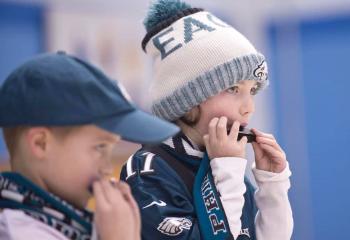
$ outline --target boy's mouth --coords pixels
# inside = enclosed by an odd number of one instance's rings
[[[92,194],[93,194],[93,185],[91,184],[89,184],[88,189],[89,193]]]

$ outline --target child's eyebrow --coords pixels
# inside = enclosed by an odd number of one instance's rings
[[[103,136],[98,136],[96,139],[99,141],[114,142],[119,141],[120,139],[120,137],[114,136],[105,135]]]

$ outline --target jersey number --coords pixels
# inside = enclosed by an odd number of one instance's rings
[[[146,156],[144,163],[143,169],[140,171],[140,175],[144,174],[153,173],[154,171],[154,169],[151,169],[152,162],[154,158],[155,154],[147,152],[142,154],[144,156]],[[136,171],[133,171],[132,165],[133,155],[128,159],[127,164],[127,175],[126,180],[131,177],[135,175],[136,173]]]

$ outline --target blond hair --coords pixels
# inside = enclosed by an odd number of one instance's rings
[[[28,126],[18,126],[16,127],[7,127],[3,128],[3,134],[6,146],[8,150],[11,159],[15,154],[15,153],[18,148],[18,144],[22,135],[32,127]],[[48,127],[48,129],[52,131],[54,135],[60,139],[64,139],[65,138],[70,134],[71,134],[73,130],[77,128],[78,127]]]

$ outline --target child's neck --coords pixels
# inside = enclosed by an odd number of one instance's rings
[[[11,159],[11,171],[14,172],[18,173],[25,177],[38,186],[43,189],[47,191],[48,191],[47,184],[46,186],[45,182],[38,172],[40,171],[34,171],[33,167],[29,167],[27,166],[31,164],[26,160],[22,161],[21,159]]]
[[[190,139],[196,149],[199,150],[203,151],[205,150],[205,146],[204,142],[203,137],[199,131],[194,127],[192,127],[186,124],[181,121],[177,121],[177,125],[181,128],[182,132]]]

